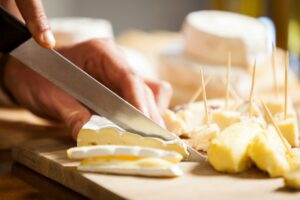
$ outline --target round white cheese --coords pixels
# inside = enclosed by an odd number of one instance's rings
[[[270,31],[264,23],[254,18],[239,14],[221,11],[197,11],[191,13],[187,16],[182,30],[186,44],[186,53],[190,56],[197,59],[202,62],[209,64],[213,64],[226,65],[228,52],[231,52],[232,56],[232,64],[237,66],[246,67],[246,68],[252,65],[254,59],[263,60],[271,53],[272,40],[270,38]]]

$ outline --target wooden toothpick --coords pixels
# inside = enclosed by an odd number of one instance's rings
[[[275,58],[276,48],[273,42],[272,47],[272,64],[273,80],[274,92],[276,97],[278,97],[278,90],[277,81],[276,66],[276,62]]]
[[[288,50],[285,55],[285,82],[284,97],[284,119],[288,118],[287,117],[287,111],[288,107],[287,109],[288,99],[288,73],[289,59],[289,55]]]
[[[199,96],[203,91],[202,83],[201,85],[197,90],[192,96],[192,97],[188,102],[189,104],[195,102]],[[211,80],[212,78],[212,76],[208,77],[205,81],[205,88]]]
[[[249,113],[250,119],[253,115],[253,96],[255,83],[256,65],[256,59],[254,62],[252,77],[252,80],[250,93],[249,100]]]
[[[277,124],[273,118],[270,111],[269,110],[263,101],[261,99],[261,102],[266,113],[271,122],[280,138],[284,145],[287,153],[291,155],[293,155],[293,153],[292,153],[290,145],[289,145],[284,137]]]
[[[225,102],[225,109],[228,110],[229,104],[228,106],[229,102],[229,97],[230,85],[230,81],[231,65],[231,52],[229,52],[228,55],[227,71],[226,78],[226,87]]]
[[[205,84],[204,79],[203,70],[201,67],[200,71],[201,69],[201,81],[203,98],[205,113],[205,122],[208,126],[209,124],[209,115],[207,101],[206,95]]]

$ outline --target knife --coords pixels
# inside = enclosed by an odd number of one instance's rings
[[[28,67],[41,75],[57,86],[65,91],[91,109],[97,113],[105,117],[126,130],[146,137],[155,137],[167,141],[178,141],[181,139],[174,134],[169,132],[161,127],[150,119],[145,116],[134,107],[85,72],[53,49],[46,49],[37,44],[24,24],[11,15],[0,6],[0,52],[9,54],[17,59]],[[195,150],[188,146],[189,156],[187,160],[192,161],[203,161],[205,158]]]

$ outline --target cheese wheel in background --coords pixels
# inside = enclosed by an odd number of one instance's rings
[[[184,55],[184,48],[183,44],[178,43],[174,43],[166,47],[162,52],[160,56],[160,65],[158,73],[160,78],[165,80],[171,83],[174,90],[174,94],[173,98],[171,102],[171,106],[183,104],[187,103],[198,89],[201,85],[201,73],[200,69],[203,68],[204,75],[204,79],[206,80],[210,79],[209,83],[206,86],[207,98],[214,98],[225,97],[226,66],[210,65],[199,62],[195,60]],[[248,97],[250,89],[251,83],[251,79],[249,74],[244,70],[236,67],[232,67],[231,72],[231,85],[239,97]]]
[[[270,38],[270,31],[264,23],[254,18],[239,14],[221,11],[197,11],[191,13],[187,16],[182,30],[186,44],[185,50],[187,55],[204,63],[211,64],[227,65],[228,52],[231,52],[232,56],[232,64],[246,68],[250,67],[255,59],[259,62],[267,58],[271,53],[272,40]]]
[[[54,18],[50,20],[51,29],[54,33],[55,38],[57,43],[56,47],[62,46],[66,46],[81,42],[86,41],[93,38],[114,38],[112,26],[110,22],[104,19],[90,18],[81,18],[71,17],[69,18]]]

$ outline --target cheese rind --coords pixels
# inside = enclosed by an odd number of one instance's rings
[[[208,150],[208,160],[210,163],[216,170],[221,172],[238,173],[243,171],[250,167],[252,163],[248,155],[248,147],[251,142],[256,135],[263,131],[259,124],[250,121],[248,122],[240,122],[232,125],[224,129],[211,143]]]

